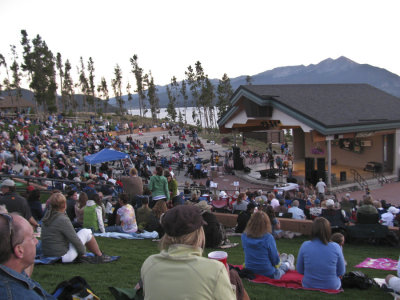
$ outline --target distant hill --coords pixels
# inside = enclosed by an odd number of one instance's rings
[[[340,83],[366,83],[389,93],[400,98],[400,76],[390,72],[385,69],[365,64],[359,64],[343,56],[336,59],[329,58],[324,60],[317,64],[280,67],[257,74],[252,76],[252,84],[317,84]],[[158,95],[160,99],[160,107],[167,107],[168,99],[166,92],[166,86],[158,86]],[[241,85],[246,85],[246,74],[235,78],[231,78],[231,83],[234,90]],[[127,108],[137,107],[137,95],[133,95],[133,99],[131,103],[126,102]],[[218,79],[211,79],[216,88],[218,84]],[[114,98],[109,102],[115,104]],[[182,101],[177,106],[183,106]],[[123,96],[126,101],[128,96]],[[189,104],[192,102],[189,98]]]

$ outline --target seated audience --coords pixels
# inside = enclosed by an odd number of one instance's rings
[[[77,204],[78,198],[78,194],[76,191],[72,190],[70,190],[67,194],[67,214],[71,222],[74,223],[75,221],[76,216],[75,211],[75,205]]]
[[[373,205],[373,200],[371,196],[367,194],[364,198],[363,203],[357,210],[357,223],[362,224],[374,224],[378,223],[379,219],[380,219],[379,214],[377,210]]]
[[[239,213],[242,211],[246,211],[248,203],[245,201],[246,197],[246,194],[244,193],[239,193],[237,200],[233,203],[233,206],[232,213]]]
[[[143,183],[142,178],[138,176],[138,172],[136,168],[132,167],[129,172],[129,176],[123,176],[121,177],[121,181],[123,185],[123,190],[125,194],[127,194],[130,204],[134,200],[135,196],[144,194],[143,193]]]
[[[157,201],[152,210],[152,212],[150,216],[147,224],[145,228],[145,230],[150,232],[153,231],[157,231],[159,235],[160,239],[164,234],[164,231],[161,225],[161,218],[164,213],[168,210],[166,203],[164,200]]]
[[[88,200],[88,197],[86,193],[85,192],[81,192],[79,196],[78,201],[75,205],[76,225],[76,227],[82,227],[83,225],[84,207],[85,207]]]
[[[304,288],[327,289],[340,289],[341,285],[340,277],[345,274],[345,265],[342,251],[338,243],[330,242],[331,234],[331,230],[329,221],[321,217],[319,217],[314,220],[312,227],[312,240],[304,242],[300,248],[297,260],[297,270],[299,273],[304,275],[302,283]]]
[[[88,200],[83,210],[84,210],[83,219],[83,228],[87,228],[92,229],[93,232],[100,232],[104,233],[105,231],[103,216],[102,207],[99,205],[93,200]],[[96,194],[97,198],[99,198],[100,197]]]
[[[128,197],[125,193],[120,194],[118,199],[120,207],[117,211],[117,214],[115,223],[116,225],[106,227],[105,230],[107,232],[134,233],[138,230],[137,226],[135,212],[133,207],[128,202]]]
[[[280,263],[280,259],[274,238],[271,233],[272,233],[271,223],[267,214],[259,210],[252,215],[241,238],[245,257],[245,267],[255,273],[275,279],[279,279],[290,269],[294,270],[294,258],[293,256],[287,261]]]
[[[42,205],[40,200],[40,196],[41,196],[40,190],[36,189],[33,189],[33,190],[29,192],[27,199],[32,215],[32,216],[36,221],[40,221],[41,220],[43,216],[43,212]]]
[[[288,209],[285,204],[285,201],[282,197],[279,201],[279,206],[276,206],[274,209],[275,212],[282,213],[287,213],[288,211]]]
[[[198,208],[191,205],[179,205],[166,212],[162,220],[162,225],[165,231],[165,233],[160,243],[161,253],[148,257],[143,264],[141,270],[141,279],[143,283],[144,293],[145,299],[172,299],[176,300],[185,299],[237,299],[232,288],[226,267],[218,261],[202,257],[203,250],[205,245],[205,238],[204,231],[202,226],[204,222],[201,216]]]
[[[147,225],[149,221],[150,216],[152,212],[152,210],[153,209],[149,208],[149,201],[147,197],[144,197],[142,200],[142,205],[141,207],[137,209],[136,214],[137,222],[139,229],[144,229]]]
[[[343,253],[343,248],[345,241],[345,237],[342,233],[338,232],[334,233],[333,233],[331,237],[331,241],[337,243],[341,248],[341,249]],[[345,259],[344,258],[345,266],[347,266],[347,263]]]
[[[223,229],[221,225],[218,221],[216,217],[211,211],[212,206],[208,205],[206,201],[201,201],[194,205],[199,208],[202,216],[206,224],[203,224],[203,228],[205,235],[205,248],[216,248],[222,243],[224,234]]]
[[[96,262],[100,263],[110,261],[110,257],[102,253],[90,229],[81,229],[77,234],[66,214],[66,199],[64,195],[60,193],[54,193],[49,197],[50,207],[43,218],[42,223],[42,234],[41,232],[42,250],[44,255],[50,257],[61,257],[63,263],[73,262],[78,256],[85,254],[85,245],[88,249],[88,250],[96,255]]]
[[[44,290],[39,283],[31,279],[31,272],[27,273],[26,270],[33,270],[34,261],[36,254],[36,246],[38,241],[34,235],[32,227],[27,220],[17,214],[0,214],[0,299],[32,299],[55,300],[56,298]]]
[[[282,230],[280,230],[280,224],[279,220],[275,217],[275,213],[273,207],[270,205],[267,206],[267,207],[262,210],[268,215],[268,216],[270,220],[272,228],[272,234],[274,237],[275,238],[280,238]]]
[[[297,206],[299,206],[299,202],[298,200],[294,200],[292,203],[292,207],[287,210],[289,211],[287,212],[292,213],[292,218],[295,219],[305,219],[305,215],[303,210],[302,210]]]
[[[327,208],[322,210],[322,212],[321,216],[327,219],[332,227],[336,227],[345,228],[345,224],[347,223],[347,220],[340,209],[335,209],[335,204],[333,200],[332,199],[328,199],[327,201],[326,199],[326,206]]]
[[[254,212],[255,208],[255,204],[251,202],[247,205],[247,207],[246,211],[241,211],[237,218],[237,225],[235,229],[235,232],[238,233],[242,233],[246,227],[248,222],[249,221],[251,216]]]
[[[23,216],[30,224],[36,228],[39,225],[32,215],[28,204],[25,198],[21,196],[16,192],[15,183],[12,179],[5,179],[0,186],[0,190],[2,194],[0,197],[0,204],[5,205],[8,212],[16,212]]]
[[[400,211],[399,209],[393,206],[390,206],[387,213],[382,214],[381,219],[381,224],[389,227],[394,226],[394,223],[395,217]]]

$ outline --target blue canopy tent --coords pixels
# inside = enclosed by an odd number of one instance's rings
[[[129,159],[132,165],[134,165],[133,164],[130,158],[129,154],[110,149],[106,148],[94,154],[90,155],[84,157],[84,160],[90,164],[90,165],[110,161],[120,160],[125,159]]]

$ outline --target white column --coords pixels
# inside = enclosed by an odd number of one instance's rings
[[[400,167],[400,129],[396,129],[395,135],[394,138],[394,166],[393,172],[394,174],[398,174]]]
[[[327,161],[328,159],[328,175],[327,182],[328,188],[330,191],[332,186],[331,177],[331,163],[332,159],[331,150],[331,141],[335,138],[332,136],[326,136],[327,148],[328,156]]]

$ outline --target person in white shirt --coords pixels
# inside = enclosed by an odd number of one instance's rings
[[[326,184],[324,183],[322,178],[320,178],[318,184],[317,182],[316,187],[318,194],[320,194],[324,195],[325,193]]]
[[[384,212],[381,216],[381,224],[385,226],[393,227],[394,225],[394,219],[395,217],[400,211],[399,209],[393,206],[391,206],[385,214]]]
[[[292,218],[295,219],[305,219],[305,215],[302,209],[298,208],[299,204],[299,202],[298,200],[294,200],[292,204],[292,207],[288,209],[288,213],[292,213]]]

